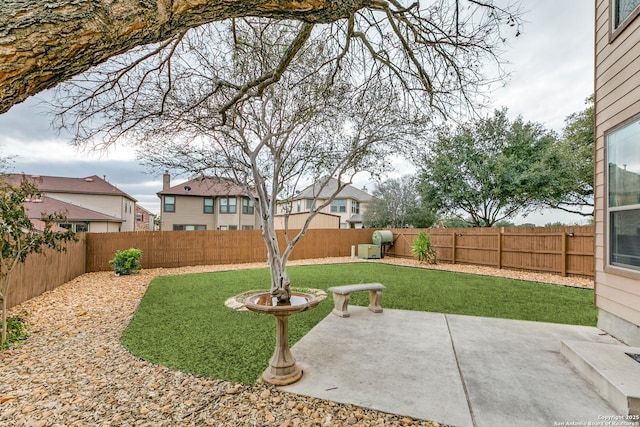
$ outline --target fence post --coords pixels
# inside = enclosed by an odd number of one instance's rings
[[[502,268],[502,249],[503,239],[504,227],[500,227],[498,235],[498,247],[497,251],[498,253],[497,255],[498,259],[497,264],[497,268],[500,269]]]
[[[453,232],[452,237],[452,264],[455,264],[456,262],[456,245],[457,233],[455,232]]]
[[[567,275],[567,243],[568,235],[565,231],[561,235],[562,239],[561,262],[561,275],[564,277],[568,276]]]

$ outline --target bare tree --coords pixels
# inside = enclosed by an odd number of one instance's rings
[[[228,80],[241,76],[262,75],[278,58],[277,53],[288,46],[291,38],[297,37],[298,24],[292,26],[253,20],[236,22],[234,32],[223,31],[227,38],[217,38],[216,50],[208,42],[212,36],[188,38],[197,55],[174,66],[172,73],[177,89],[169,94],[161,90],[136,93],[139,105],[164,104],[162,115],[149,115],[141,109],[133,126],[127,124],[126,132],[137,142],[141,159],[155,169],[169,169],[193,176],[222,178],[243,186],[248,197],[254,198],[271,269],[271,294],[285,301],[290,299],[290,285],[286,270],[286,263],[295,245],[304,235],[311,221],[352,179],[357,172],[365,170],[374,172],[383,168],[389,156],[403,150],[415,138],[423,127],[419,111],[407,108],[400,93],[384,82],[372,80],[363,75],[359,84],[355,84],[346,74],[315,66],[326,50],[321,43],[309,43],[278,81],[265,88],[260,96],[233,103],[226,112],[226,120],[221,124],[217,106],[234,96],[234,91],[210,91],[211,81]],[[317,199],[302,228],[292,233],[285,227],[285,246],[281,251],[273,222],[279,203],[285,203],[310,182],[314,182]],[[339,182],[328,199],[323,195],[333,177]],[[220,48],[226,46],[231,55],[219,55]],[[110,121],[106,132],[112,130],[114,121]]]
[[[208,23],[249,16],[300,20],[307,27],[318,25],[331,28],[331,36],[339,40],[346,53],[355,43],[365,46],[377,62],[384,63],[399,74],[408,66],[425,89],[438,91],[434,75],[425,64],[421,50],[427,49],[437,56],[454,46],[459,50],[493,52],[494,42],[502,38],[498,29],[500,24],[515,25],[518,18],[514,12],[495,5],[493,0],[434,0],[425,9],[419,2],[407,3],[396,0],[361,0],[278,2],[259,0],[242,0],[233,2],[176,0],[155,2],[126,0],[99,3],[64,0],[49,1],[41,0],[2,0],[0,7],[0,113],[7,111],[11,106],[45,89],[50,88],[111,58],[137,47],[157,43],[164,47],[178,43],[188,30]],[[458,73],[455,60],[450,65],[437,71]],[[406,53],[399,58],[390,47],[391,43]],[[282,72],[280,67],[272,70],[277,74]],[[283,56],[282,66],[286,67],[287,61]],[[475,65],[467,62],[464,68]]]
[[[232,170],[232,181],[245,185],[248,194],[258,193],[264,233],[273,273],[273,294],[287,300],[289,289],[284,267],[293,245],[305,232],[291,238],[284,253],[279,253],[273,228],[276,201],[305,176],[318,180],[323,176],[334,177],[347,184],[354,173],[363,169],[374,173],[391,151],[399,155],[408,135],[436,120],[475,110],[484,85],[489,82],[482,74],[482,66],[488,58],[500,63],[496,51],[502,41],[502,25],[518,25],[514,14],[489,2],[441,0],[422,8],[419,3],[405,5],[396,1],[380,1],[354,9],[335,22],[317,25],[316,21],[287,21],[236,19],[179,33],[169,40],[117,58],[62,87],[62,123],[78,136],[76,142],[101,149],[127,138],[157,154],[149,161],[155,165],[172,166],[196,174],[220,176]]]
[[[420,105],[441,117],[468,113],[484,101],[481,96],[489,83],[504,77],[500,72],[499,47],[504,41],[503,30],[505,25],[517,26],[517,15],[511,11],[498,8],[491,3],[471,0],[438,0],[425,6],[415,3],[406,6],[399,2],[381,1],[349,13],[346,18],[323,24],[308,21],[287,23],[297,30],[260,75],[236,76],[231,81],[217,76],[208,83],[209,90],[199,99],[193,99],[194,108],[219,91],[227,92],[226,99],[215,107],[223,124],[229,110],[235,103],[260,94],[271,84],[278,81],[300,52],[312,40],[325,46],[324,57],[309,72],[325,67],[336,73],[343,70],[354,76],[364,73],[376,78],[389,80],[407,97],[407,101]],[[194,51],[193,40],[206,34],[213,49],[226,32],[233,32],[237,18],[220,24],[205,26],[189,32],[183,30],[167,40],[118,57],[76,80],[73,85],[63,85],[61,94],[73,94],[64,104],[80,115],[74,119],[67,118],[65,123],[82,135],[96,126],[86,121],[83,111],[107,113],[114,109],[127,110],[128,121],[110,130],[116,135],[129,126],[135,126],[140,108],[148,115],[163,114],[165,103],[153,106],[137,104],[140,98],[132,94],[144,90],[161,90],[168,96],[180,87],[174,78],[173,69],[187,53]],[[488,79],[482,72],[487,62],[498,64],[497,75]],[[237,40],[236,55],[242,54],[242,40]],[[230,55],[227,47],[218,51],[218,55]],[[198,71],[193,69],[192,74],[198,76]]]

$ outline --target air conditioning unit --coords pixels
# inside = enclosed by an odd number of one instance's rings
[[[381,259],[381,250],[380,245],[368,244],[358,244],[358,258],[363,259]]]

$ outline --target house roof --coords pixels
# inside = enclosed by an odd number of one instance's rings
[[[22,179],[26,178],[30,181],[41,191],[47,193],[66,193],[81,194],[110,195],[123,196],[135,202],[138,201],[105,180],[95,175],[82,178],[76,178],[52,176],[17,174],[6,174],[1,177],[7,182],[14,185],[19,184]]]
[[[142,207],[141,205],[137,204],[136,204],[135,208],[136,212],[141,212],[144,214],[148,215],[155,216],[155,214],[148,210]]]
[[[317,182],[301,191],[299,194],[294,197],[294,200],[303,199],[313,199],[314,197],[320,199],[327,199],[335,192],[338,187],[339,181],[334,178],[330,178],[326,186],[321,189],[321,185]],[[372,195],[351,185],[348,185],[340,191],[336,197],[336,199],[352,199],[361,202],[368,202],[374,199]]]
[[[158,196],[165,195],[196,196],[204,197],[217,196],[246,196],[246,193],[242,187],[228,180],[206,177],[199,177],[161,191],[157,193]]]
[[[67,221],[71,222],[86,221],[115,222],[123,223],[123,220],[118,218],[65,202],[45,196],[37,200],[25,201],[24,206],[30,219],[39,219],[50,214],[56,213],[60,213],[66,216]]]
[[[31,223],[33,224],[35,229],[40,232],[44,232],[46,225],[47,224],[43,221],[38,219],[30,219]],[[56,232],[64,232],[68,231],[68,230],[55,224],[53,224],[50,229],[51,231]]]

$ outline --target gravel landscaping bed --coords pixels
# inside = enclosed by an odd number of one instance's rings
[[[88,273],[10,310],[10,315],[19,315],[26,319],[30,337],[24,344],[0,353],[0,426],[266,426],[336,426],[343,425],[366,426],[439,426],[437,424],[352,406],[282,392],[266,384],[244,385],[196,376],[149,363],[130,354],[120,343],[120,336],[130,320],[150,281],[156,276],[247,268],[266,267],[265,263],[230,266],[205,266],[143,270],[138,275],[115,277],[112,272]],[[459,265],[442,265],[434,267],[472,273],[498,275],[570,286],[593,287],[589,280]],[[351,262],[350,257],[289,262],[289,265],[336,262]],[[426,267],[412,260],[388,258],[378,261],[418,267]]]

